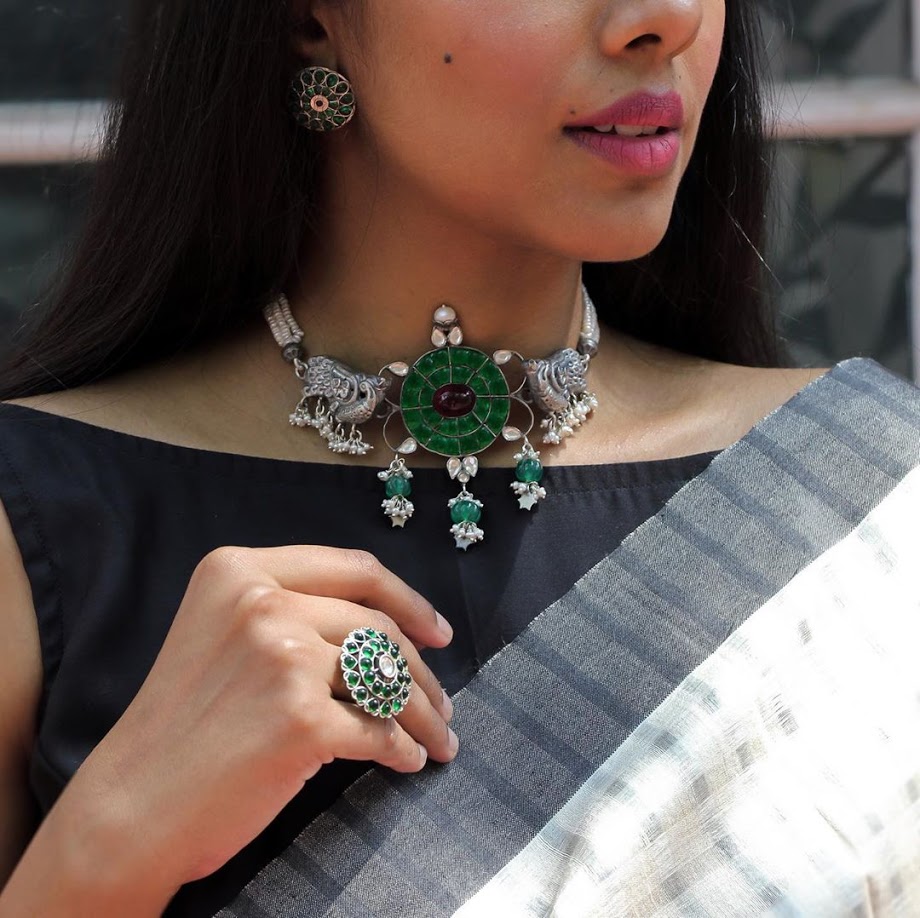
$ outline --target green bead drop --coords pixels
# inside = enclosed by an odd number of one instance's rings
[[[530,457],[522,460],[517,464],[516,474],[519,481],[527,483],[535,483],[541,481],[544,472],[542,464],[538,459]]]
[[[456,524],[466,522],[479,523],[482,513],[480,507],[472,501],[467,500],[457,501],[451,509],[451,519]]]
[[[410,495],[412,491],[411,481],[407,478],[400,476],[395,476],[388,479],[386,483],[386,497],[392,498],[399,496],[406,497]]]

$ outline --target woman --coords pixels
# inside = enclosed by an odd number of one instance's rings
[[[716,0],[609,2],[295,2],[291,4],[142,3],[90,217],[52,308],[34,316],[4,377],[0,491],[7,519],[2,538],[3,698],[4,887],[0,914],[185,915],[529,913],[611,914],[720,901],[680,874],[673,852],[651,862],[664,873],[639,904],[617,900],[606,877],[636,868],[625,822],[590,852],[626,861],[592,874],[593,900],[558,840],[563,819],[571,843],[632,771],[677,747],[679,717],[641,749],[644,730],[688,689],[774,594],[899,489],[913,464],[919,408],[914,390],[867,360],[818,371],[785,369],[758,290],[763,178],[752,9]],[[700,799],[717,791],[702,750],[688,756]],[[668,816],[674,795],[661,803],[657,839],[687,826]],[[781,882],[749,882],[763,903]],[[392,687],[372,708],[364,688]]]

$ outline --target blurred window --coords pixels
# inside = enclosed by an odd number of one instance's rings
[[[786,335],[796,359],[805,364],[826,365],[851,355],[871,356],[897,372],[920,379],[920,278],[914,267],[920,260],[920,232],[910,232],[920,213],[920,91],[915,78],[920,71],[919,0],[759,0],[775,92],[775,175],[771,205],[771,236],[766,258],[771,268]]]

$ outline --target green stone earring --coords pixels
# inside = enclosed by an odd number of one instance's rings
[[[322,67],[309,67],[299,72],[293,80],[290,90],[289,104],[294,118],[302,127],[315,131],[327,132],[341,128],[351,120],[356,110],[355,99],[350,83],[341,73]]]

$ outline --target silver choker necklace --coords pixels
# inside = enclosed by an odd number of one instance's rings
[[[599,403],[587,387],[587,370],[600,342],[596,308],[583,285],[583,324],[578,347],[561,349],[544,359],[528,359],[513,350],[498,350],[491,355],[466,345],[455,309],[445,304],[435,309],[431,339],[434,348],[410,364],[401,360],[387,365],[376,376],[360,372],[329,356],[308,356],[303,346],[304,333],[295,320],[286,297],[282,294],[262,310],[285,360],[292,364],[302,387],[302,397],[290,417],[292,426],[315,428],[335,454],[364,455],[374,447],[363,438],[360,426],[374,418],[383,420],[383,440],[396,456],[388,468],[377,473],[386,493],[381,507],[393,526],[402,528],[413,515],[411,472],[405,460],[420,448],[447,459],[446,472],[461,485],[459,494],[447,502],[457,547],[464,550],[485,538],[481,524],[483,505],[468,488],[479,469],[478,455],[499,440],[522,443],[511,488],[522,510],[530,510],[546,497],[540,454],[528,439],[537,425],[537,411],[543,415],[539,423],[543,444],[554,445],[575,433]],[[521,380],[516,386],[507,378],[514,361],[520,362]],[[513,423],[512,411],[522,415],[523,423]]]

